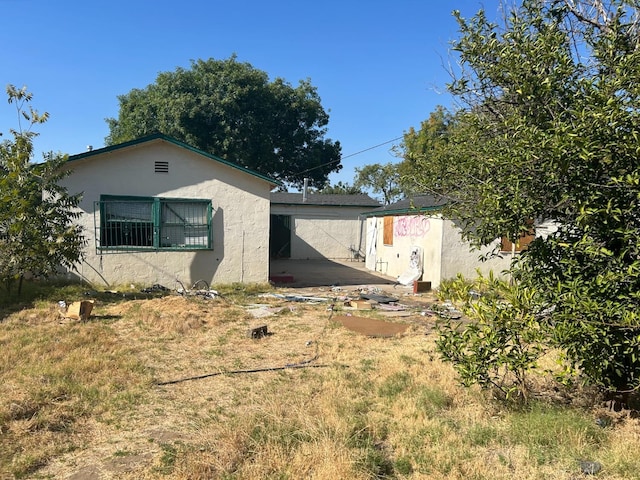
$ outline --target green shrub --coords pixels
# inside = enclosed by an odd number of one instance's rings
[[[505,282],[493,284],[500,289],[490,295],[486,295],[466,305],[464,312],[471,319],[467,324],[452,320],[445,321],[438,324],[439,337],[436,343],[443,360],[453,363],[463,385],[468,386],[477,384],[483,388],[493,388],[506,399],[526,400],[529,392],[527,374],[537,366],[537,360],[545,352],[543,335],[535,316],[532,303],[533,294],[530,290],[516,286],[509,286]]]

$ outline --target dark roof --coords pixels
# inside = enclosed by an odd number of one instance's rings
[[[415,195],[399,201],[365,213],[362,215],[371,216],[402,215],[422,213],[430,211],[438,210],[447,203],[444,199],[438,199],[431,195]]]
[[[380,205],[377,201],[373,199],[367,194],[356,194],[352,195],[346,194],[322,194],[312,193],[308,194],[305,202],[302,193],[276,192],[272,192],[270,196],[271,204],[303,205],[322,206],[362,207],[376,207]]]
[[[75,161],[110,152],[156,140],[161,140],[175,145],[201,155],[210,159],[264,180],[275,186],[281,186],[282,182],[264,175],[235,163],[228,161],[204,151],[198,149],[169,136],[159,133],[155,133],[137,139],[122,143],[69,156],[68,161]]]

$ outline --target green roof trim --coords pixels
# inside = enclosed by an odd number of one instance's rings
[[[389,205],[367,212],[360,214],[366,217],[374,217],[417,214],[437,211],[442,209],[446,203],[430,195],[417,195],[419,196],[409,197]]]
[[[367,212],[362,213],[361,215],[367,217],[391,216],[398,215],[416,214],[441,210],[443,206],[431,206],[429,207],[415,208],[393,209],[395,210],[388,209],[384,209]]]
[[[129,141],[69,156],[67,161],[70,162],[80,160],[134,146],[156,140],[161,140],[200,155],[263,180],[275,186],[283,186],[282,182],[257,172],[253,170],[223,159],[217,156],[191,146],[174,138],[161,133],[155,133]]]

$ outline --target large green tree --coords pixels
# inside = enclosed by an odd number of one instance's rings
[[[107,119],[110,131],[105,143],[111,145],[157,132],[166,134],[195,147],[278,179],[293,186],[301,186],[305,177],[309,178],[310,185],[320,189],[324,186],[330,173],[340,171],[341,148],[339,142],[325,138],[329,116],[322,106],[317,90],[307,78],[294,87],[281,78],[270,81],[266,73],[246,63],[238,62],[234,55],[225,60],[193,60],[190,69],[178,68],[172,72],[159,73],[155,82],[142,89],[135,89],[119,97],[119,117]]]
[[[382,196],[382,204],[387,205],[401,198],[402,192],[400,185],[400,178],[398,169],[398,165],[393,163],[381,164],[376,163],[355,168],[356,175],[353,186],[358,189],[365,189]]]
[[[513,274],[532,297],[534,317],[548,345],[560,347],[569,364],[587,380],[610,390],[629,391],[640,386],[640,127],[640,37],[637,2],[621,0],[526,0],[509,11],[501,23],[490,22],[483,11],[468,20],[456,13],[462,35],[453,45],[461,67],[449,89],[462,107],[449,131],[447,148],[436,152],[419,152],[413,157],[420,167],[419,186],[450,200],[445,214],[460,220],[465,235],[478,244],[487,244],[504,235],[514,240],[531,229],[531,222],[553,221],[557,231],[535,240],[513,268]]]
[[[18,128],[8,130],[12,138],[0,142],[0,279],[8,290],[17,282],[19,293],[25,276],[49,277],[61,267],[72,269],[81,256],[84,240],[81,228],[75,221],[79,215],[78,207],[80,195],[69,195],[65,188],[59,186],[59,181],[71,172],[61,169],[67,159],[67,155],[45,154],[44,162],[32,163],[33,151],[33,138],[38,134],[32,129],[36,125],[44,123],[48,118],[48,113],[41,114],[28,105],[33,96],[24,87],[19,89],[9,84],[7,91],[9,103],[15,105],[18,116]]]

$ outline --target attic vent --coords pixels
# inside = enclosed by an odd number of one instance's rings
[[[167,161],[156,161],[155,164],[155,173],[169,173],[169,162]]]

